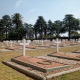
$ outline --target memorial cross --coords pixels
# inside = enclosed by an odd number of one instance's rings
[[[55,41],[56,45],[56,49],[57,47],[56,52],[59,52],[59,43],[60,43],[62,42],[58,41],[58,37],[56,43]]]
[[[79,51],[80,49],[80,38],[78,42],[79,44]]]
[[[43,40],[41,40],[42,44],[43,46]]]
[[[23,43],[20,43],[20,45],[23,45],[23,50],[22,55],[25,56],[25,46],[29,44],[25,42],[27,40],[23,39]]]
[[[8,42],[10,43],[10,47],[12,47],[12,45],[13,41]]]
[[[6,42],[8,46],[9,41],[6,41]]]

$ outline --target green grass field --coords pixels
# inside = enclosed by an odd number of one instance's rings
[[[26,75],[23,74],[7,66],[2,63],[3,60],[9,60],[14,57],[22,55],[22,51],[11,51],[7,52],[1,52],[0,55],[0,80],[35,80],[31,78]],[[56,51],[55,49],[43,49],[39,50],[26,50],[26,55],[31,56],[35,56],[33,57],[38,56],[46,55],[52,53]],[[75,71],[77,72],[67,74],[60,76],[54,78],[54,77],[51,79],[49,80],[80,80],[80,76],[78,75],[80,75],[80,71]],[[59,48],[60,52],[71,52],[78,49],[78,47],[68,47],[64,48],[60,48],[60,50]]]

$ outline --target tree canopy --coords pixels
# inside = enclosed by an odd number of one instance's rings
[[[35,23],[34,25],[26,23],[23,23],[22,17],[23,18],[21,14],[17,13],[16,13],[14,14],[10,17],[11,16],[7,15],[2,16],[2,19],[0,19],[0,40],[4,39],[8,40],[6,39],[14,39],[19,40],[17,39],[22,39],[24,35],[27,39],[44,39],[42,38],[46,39],[49,38],[60,37],[60,34],[68,32],[68,39],[71,40],[69,39],[73,36],[71,35],[79,36],[79,33],[76,32],[80,30],[79,21],[79,19],[77,19],[71,14],[69,14],[65,15],[64,19],[62,21],[58,20],[56,20],[53,22],[50,20],[46,21],[43,16],[38,16],[38,18]]]

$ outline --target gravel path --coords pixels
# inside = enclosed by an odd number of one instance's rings
[[[45,56],[40,56],[37,58],[39,58],[51,61],[57,62],[70,65],[80,64],[80,61],[71,60],[59,58],[55,57]]]

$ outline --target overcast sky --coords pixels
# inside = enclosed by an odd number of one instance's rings
[[[66,14],[73,14],[75,18],[80,18],[80,0],[0,0],[0,20],[6,13],[6,15],[10,15],[10,16],[14,14],[15,13],[19,13],[21,14],[23,18],[23,22],[30,23],[30,24],[34,24],[38,18],[38,16],[43,16],[46,21],[50,20],[49,19],[53,22],[57,20],[63,20],[63,18],[64,18]]]

